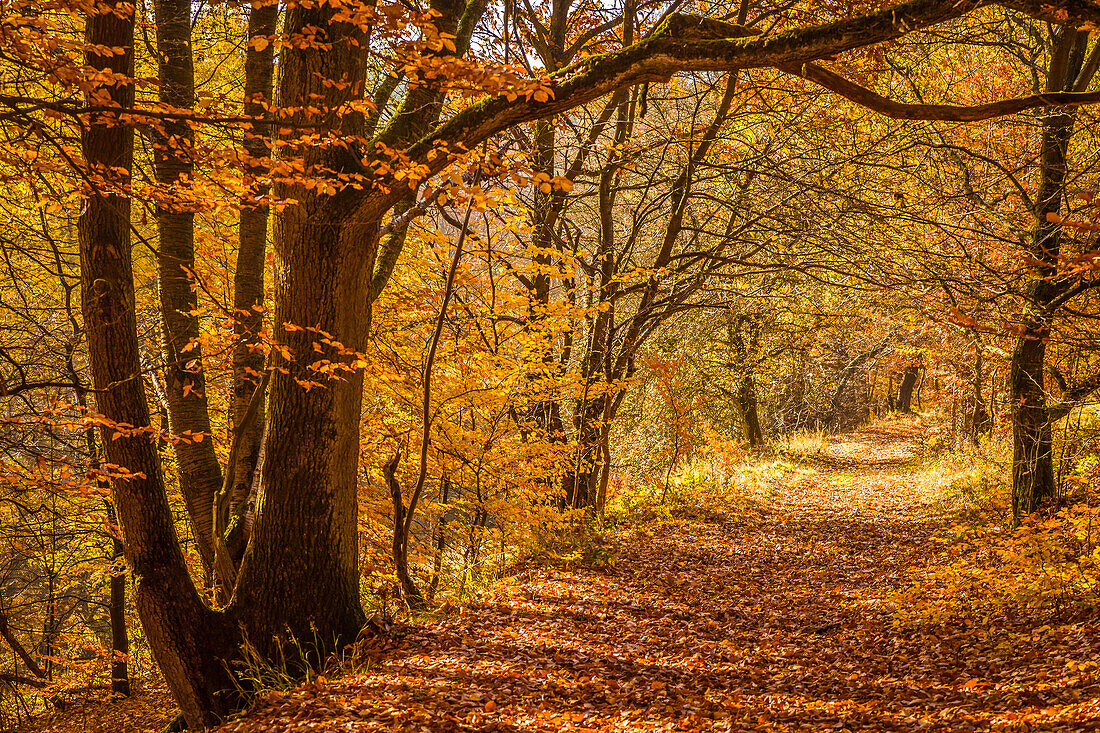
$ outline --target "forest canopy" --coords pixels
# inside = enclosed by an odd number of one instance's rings
[[[0,516],[0,721],[20,716],[29,696],[58,705],[60,681],[108,679],[116,694],[129,694],[132,635],[162,674],[187,726],[217,725],[249,702],[256,665],[277,665],[292,677],[320,667],[394,612],[422,613],[561,541],[576,542],[625,506],[669,501],[701,475],[712,491],[732,490],[734,468],[808,433],[845,432],[889,415],[923,413],[944,428],[941,449],[987,453],[1002,445],[1003,520],[1012,530],[1088,502],[1099,453],[1092,401],[1100,386],[1096,341],[1100,215],[1097,123],[1100,5],[1089,0],[912,0],[903,3],[742,0],[738,3],[438,0],[310,0],[249,2],[10,0],[0,9]],[[1092,556],[1091,538],[1072,557]]]

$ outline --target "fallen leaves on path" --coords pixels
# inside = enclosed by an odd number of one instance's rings
[[[1039,635],[1023,647],[1018,632],[972,626],[897,631],[891,623],[887,598],[905,583],[911,569],[937,560],[929,539],[939,525],[928,517],[936,496],[923,494],[909,477],[922,434],[917,425],[904,423],[835,440],[809,464],[813,469],[778,477],[768,490],[766,514],[732,518],[719,525],[689,524],[636,531],[623,538],[614,569],[549,571],[468,603],[457,616],[431,626],[408,629],[398,648],[373,671],[267,696],[247,718],[227,725],[225,731],[360,730],[458,731],[859,730],[887,731],[948,730],[1100,730],[1100,675],[1066,666],[1068,661],[1096,659],[1100,641],[1095,624],[1066,627],[1055,636]]]
[[[430,626],[404,626],[378,641],[370,670],[330,680],[321,678],[291,691],[266,693],[247,716],[223,726],[224,733],[275,731],[973,731],[1100,731],[1100,635],[1094,622],[1047,628],[1034,634],[968,621],[934,627],[895,628],[889,599],[913,577],[913,570],[939,561],[929,538],[942,527],[929,511],[938,499],[911,479],[922,433],[914,422],[900,422],[837,439],[790,473],[774,476],[760,500],[767,510],[715,524],[685,523],[638,529],[624,536],[613,568],[545,570],[514,581],[473,600],[452,617]]]

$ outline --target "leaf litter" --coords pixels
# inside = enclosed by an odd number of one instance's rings
[[[758,497],[764,508],[718,522],[676,521],[632,530],[621,538],[613,566],[545,569],[505,583],[470,600],[450,617],[428,625],[397,625],[360,650],[367,669],[332,679],[321,677],[291,690],[265,692],[247,714],[221,727],[224,733],[283,731],[858,731],[1100,731],[1100,673],[1088,660],[1100,660],[1100,636],[1096,621],[1067,624],[1038,634],[966,619],[925,627],[892,624],[891,601],[919,569],[941,561],[930,538],[945,525],[932,510],[938,498],[911,479],[924,433],[916,423],[897,422],[828,440],[821,452],[802,458],[813,470],[777,476]]]

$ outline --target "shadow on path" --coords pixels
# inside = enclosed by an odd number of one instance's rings
[[[1006,648],[996,630],[940,626],[933,633],[891,627],[889,593],[903,587],[913,568],[935,561],[928,539],[937,528],[927,512],[931,500],[915,486],[909,470],[918,458],[923,434],[916,422],[900,421],[829,441],[822,455],[810,457],[815,474],[774,490],[765,514],[732,519],[720,525],[693,524],[636,532],[625,541],[614,570],[550,571],[467,605],[459,615],[435,625],[412,629],[375,671],[334,680],[267,700],[254,714],[224,730],[595,731],[703,730],[857,731],[1100,731],[1100,690],[1095,676],[1079,675],[1071,683],[1037,684],[1064,671],[1064,660],[1046,658],[1040,646]],[[1083,658],[1097,657],[1100,646],[1092,627],[1081,627],[1076,643]]]

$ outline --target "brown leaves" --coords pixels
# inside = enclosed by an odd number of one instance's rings
[[[928,519],[910,464],[923,434],[909,422],[891,428],[830,441],[794,474],[776,480],[767,510],[715,524],[684,523],[643,527],[622,537],[615,569],[552,568],[468,600],[458,615],[421,627],[379,625],[358,644],[349,673],[262,696],[251,713],[222,727],[240,733],[297,730],[392,731],[1086,731],[1100,726],[1100,637],[1095,622],[1020,633],[985,621],[898,629],[891,624],[886,599],[920,567],[937,560],[928,537],[943,530]]]

